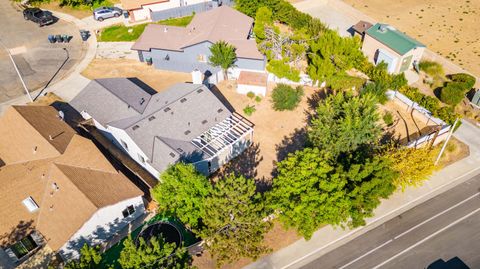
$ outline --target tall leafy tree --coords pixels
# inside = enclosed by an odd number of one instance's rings
[[[248,257],[254,259],[258,258],[261,254],[265,253],[269,250],[263,243],[264,236],[271,226],[269,222],[263,220],[265,216],[264,204],[261,195],[257,193],[255,184],[252,179],[247,179],[242,176],[229,175],[216,183],[212,193],[205,201],[205,214],[204,221],[205,227],[199,234],[206,242],[205,246],[216,260],[219,267],[226,263],[231,263],[243,257]]]
[[[174,243],[167,243],[161,238],[152,237],[147,243],[142,237],[139,238],[138,247],[132,238],[128,237],[123,243],[124,247],[120,253],[120,257],[118,261],[122,269],[134,269],[141,268],[150,269],[163,268],[168,269],[173,268],[177,269],[186,268],[190,268],[191,258],[184,248],[175,249],[176,247]]]
[[[209,58],[209,62],[214,66],[222,68],[224,73],[224,77],[227,78],[228,73],[227,72],[228,68],[234,67],[237,57],[235,50],[235,47],[231,45],[224,41],[219,41],[212,45],[210,49],[211,54]]]
[[[316,116],[312,121],[308,133],[309,140],[315,146],[331,152],[335,157],[341,153],[346,153],[354,151],[361,146],[376,143],[381,133],[381,127],[377,124],[379,116],[376,110],[376,102],[374,97],[368,94],[357,96],[353,96],[349,91],[335,95],[331,95],[319,105],[316,111]]]
[[[99,248],[97,247],[91,247],[87,244],[84,244],[80,251],[80,258],[77,260],[73,260],[67,263],[64,267],[66,269],[92,269],[97,268],[101,260],[101,256],[99,252]]]
[[[260,7],[257,12],[255,18],[255,24],[253,29],[257,42],[259,42],[265,39],[266,38],[265,31],[265,26],[267,25],[271,25],[273,24],[272,15],[272,11],[267,7]]]
[[[306,148],[305,150],[296,152],[277,164],[278,175],[273,182],[273,188],[268,197],[269,203],[278,214],[279,220],[287,227],[293,227],[302,235],[308,239],[321,225],[328,224],[339,224],[343,222],[347,219],[350,206],[347,196],[346,186],[348,183],[346,178],[331,163],[331,155],[326,151],[321,151],[317,148]]]
[[[205,176],[197,172],[195,168],[192,164],[177,163],[163,172],[160,177],[160,182],[151,192],[153,197],[158,203],[160,211],[167,211],[175,214],[187,227],[194,229],[198,228],[199,221],[205,214],[205,209],[204,202],[206,198],[210,193],[212,188],[211,184]]]
[[[416,148],[404,148],[392,148],[387,152],[386,157],[389,158],[392,164],[392,168],[400,174],[394,181],[395,186],[404,190],[407,186],[412,186],[416,187],[421,185],[436,169],[434,165],[435,158],[438,154],[438,150],[427,147],[417,149]]]

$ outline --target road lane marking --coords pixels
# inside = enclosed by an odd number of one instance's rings
[[[390,243],[394,240],[399,238],[405,235],[419,227],[438,217],[455,208],[480,195],[480,193],[477,193],[473,195],[444,210],[441,212],[418,224],[404,232],[396,236],[392,239],[387,241],[379,246],[369,251],[353,260],[339,268],[339,269],[343,269],[358,261],[374,252],[384,246]]]
[[[371,221],[365,226],[357,228],[338,238],[332,241],[321,247],[316,249],[309,253],[291,262],[286,265],[280,267],[281,269],[285,269],[308,258],[309,257],[316,254],[321,251],[347,238],[381,220],[387,216],[392,214],[416,202],[433,193],[454,183],[458,180],[467,176],[475,172],[480,169],[480,167],[477,167],[459,176],[447,183],[436,187],[429,192],[412,200],[393,210],[381,216],[376,218]],[[477,174],[476,174],[468,179],[473,179]],[[441,192],[441,194],[449,190],[449,189]],[[350,239],[352,240],[357,237]],[[428,201],[428,199],[425,201],[424,202]],[[377,227],[371,228],[373,229]]]
[[[404,232],[399,235],[395,236],[394,239],[397,239],[405,235],[415,229],[430,221],[459,206],[474,198],[475,197],[480,195],[480,193],[477,193],[460,202],[441,212],[422,222],[418,224]]]
[[[427,241],[433,237],[455,225],[464,220],[470,217],[478,212],[480,212],[480,208],[477,208],[477,209],[468,214],[461,218],[453,222],[432,234],[431,234],[423,239],[414,244],[400,252],[388,259],[374,267],[371,269],[377,269],[391,261],[409,251],[419,245]]]
[[[347,267],[368,255],[372,253],[393,241],[392,238],[381,245],[369,251],[355,259],[346,264],[339,268],[339,269],[343,269]]]
[[[18,47],[17,47],[9,49],[10,54],[12,55],[16,55],[26,53],[26,47],[24,46],[20,46]]]

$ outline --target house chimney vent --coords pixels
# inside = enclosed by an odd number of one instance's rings
[[[65,115],[63,111],[60,110],[58,113],[59,118],[61,121],[65,121],[64,120]]]

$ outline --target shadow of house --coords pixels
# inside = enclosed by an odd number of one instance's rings
[[[221,92],[217,87],[216,85],[212,85],[214,86],[210,87],[211,92],[215,95],[215,97],[219,99],[222,103],[230,112],[234,112],[235,110],[234,108],[228,100]]]
[[[465,264],[459,257],[455,257],[447,261],[442,260],[444,259],[439,259],[434,262],[426,267],[426,269],[470,269],[470,267]]]
[[[259,163],[264,159],[260,154],[259,143],[251,143],[241,154],[233,158],[218,171],[213,176],[221,178],[232,174],[237,175],[242,175],[247,178],[251,178],[255,179],[257,175],[257,167]],[[231,156],[226,157],[230,158]]]

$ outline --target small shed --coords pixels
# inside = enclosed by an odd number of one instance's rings
[[[477,107],[480,107],[480,89],[477,89],[474,94],[471,100],[471,104],[472,104]]]
[[[241,94],[247,94],[248,92],[252,92],[256,95],[260,95],[265,96],[267,89],[267,74],[262,72],[241,71],[237,80],[237,92]]]
[[[351,27],[353,28],[351,28],[353,31],[353,36],[359,36],[361,39],[363,41],[366,30],[367,30],[374,25],[373,24],[369,22],[365,21],[359,21],[358,23]]]

